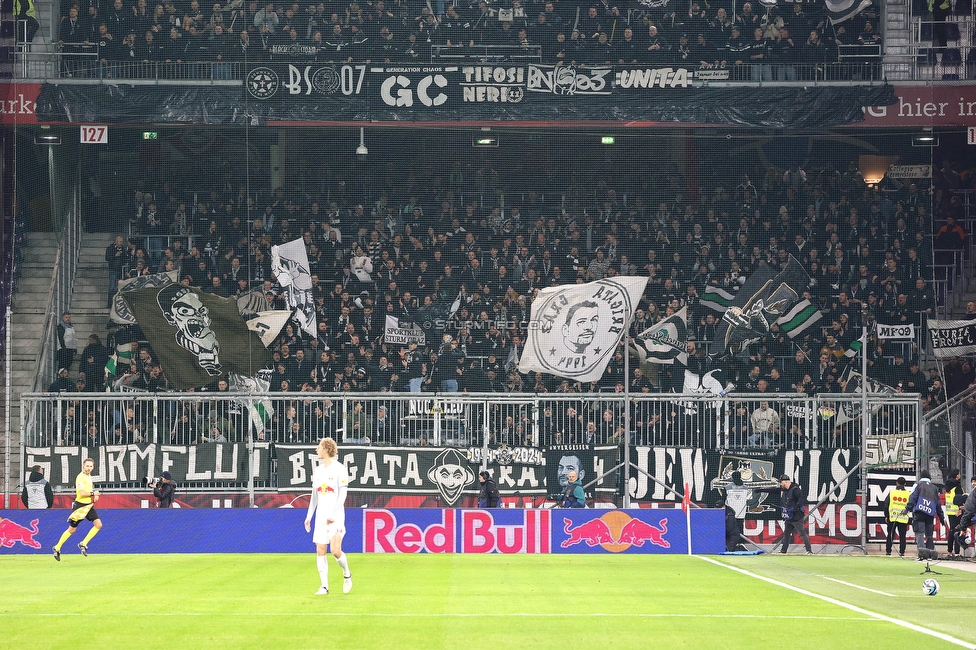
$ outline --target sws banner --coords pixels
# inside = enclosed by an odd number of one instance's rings
[[[610,511],[515,509],[471,510],[431,508],[427,509],[346,509],[344,551],[356,553],[535,553],[685,553],[687,549],[685,515],[681,510],[614,510]],[[305,508],[206,510],[154,509],[100,510],[105,526],[91,550],[98,553],[286,553],[313,552],[312,535],[304,531]],[[68,510],[16,511],[0,510],[0,554],[48,554],[63,531]],[[692,510],[692,552],[710,554],[724,551],[724,513],[720,510]],[[65,553],[62,562],[73,562],[72,554]]]
[[[176,482],[181,484],[202,481],[219,484],[241,483],[248,480],[248,446],[243,443],[213,443],[190,446],[153,444],[108,445],[91,448],[78,446],[25,447],[25,466],[41,465],[45,476],[55,489],[71,489],[85,459],[92,458],[96,463],[92,476],[94,484],[140,482],[143,478],[159,476],[163,471],[169,471]],[[270,443],[254,443],[252,470],[256,479],[267,480],[270,475]]]
[[[466,449],[352,446],[345,445],[340,448],[338,460],[345,465],[350,477],[349,491],[354,494],[361,492],[397,495],[437,495],[449,506],[456,505],[462,498],[477,495],[481,489],[477,477],[484,455],[483,447],[471,447]],[[569,471],[574,468],[588,478],[617,464],[618,449],[614,447],[597,447],[581,445],[560,447],[545,450],[528,447],[505,447],[489,448],[486,464],[502,495],[543,495],[560,493]],[[319,462],[313,445],[280,445],[275,446],[277,462],[279,492],[302,492],[311,490],[311,477],[314,466]],[[613,474],[591,488],[590,493],[616,491],[616,478]]]

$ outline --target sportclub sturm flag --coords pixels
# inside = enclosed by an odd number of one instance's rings
[[[521,373],[539,371],[581,382],[591,382],[600,378],[622,338],[626,335],[637,304],[647,284],[648,277],[614,277],[583,284],[552,287],[541,290],[532,304],[528,335],[518,368]]]
[[[204,386],[231,373],[252,376],[271,362],[271,356],[258,335],[248,330],[247,325],[239,313],[236,300],[205,293],[199,289],[171,283],[163,287],[153,287],[124,293],[125,300],[159,359],[164,374],[177,390],[185,390]]]
[[[676,359],[679,363],[687,364],[687,307],[683,307],[680,311],[652,326],[643,332],[638,334],[634,341],[636,350],[641,364],[648,363],[673,364]]]
[[[785,314],[776,321],[782,331],[787,334],[789,338],[794,339],[823,318],[823,313],[807,299],[804,299],[795,305]]]
[[[736,295],[715,286],[707,285],[705,289],[700,301],[700,305],[720,313],[724,313],[731,305]]]
[[[315,317],[315,308],[310,270],[304,240],[300,238],[279,246],[272,246],[272,272],[281,286],[286,289],[285,296],[289,308],[294,309],[294,317],[300,328],[312,336],[317,336]]]
[[[426,339],[424,332],[421,328],[411,321],[401,321],[398,317],[387,315],[385,318],[384,342],[403,345],[407,345],[413,343],[424,346]]]

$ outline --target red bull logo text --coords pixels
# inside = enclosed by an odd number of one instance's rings
[[[449,510],[442,510],[440,520],[424,526],[416,523],[400,523],[395,512],[388,510],[367,510],[364,514],[364,551],[368,553],[503,553],[551,553],[551,515],[549,511],[531,509],[496,513],[489,510]]]
[[[559,544],[561,548],[568,548],[583,544],[590,548],[598,546],[611,553],[622,553],[633,546],[641,548],[646,544],[668,549],[672,546],[665,537],[668,532],[668,518],[662,518],[656,526],[617,510],[612,510],[597,518],[573,526],[573,521],[568,518],[563,518],[564,526],[563,531],[568,537]]]
[[[38,519],[31,520],[30,528],[25,527],[9,519],[0,518],[0,546],[7,548],[11,548],[18,543],[36,549],[40,549],[43,545],[33,538],[39,532],[38,525]]]

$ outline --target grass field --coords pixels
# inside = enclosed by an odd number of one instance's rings
[[[809,648],[949,648],[953,641],[877,618],[880,613],[962,641],[965,647],[976,647],[972,610],[976,602],[976,574],[941,566],[940,595],[923,596],[919,563],[890,558],[778,556],[736,557],[535,555],[349,555],[355,590],[341,594],[341,572],[330,557],[331,596],[312,596],[319,583],[312,555],[95,555],[66,554],[59,564],[49,556],[0,556],[0,647],[5,648],[388,648],[560,648],[651,647],[720,649],[770,647]]]

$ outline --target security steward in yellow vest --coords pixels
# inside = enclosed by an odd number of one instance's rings
[[[945,484],[945,511],[950,531],[956,528],[960,521],[961,515],[961,508],[965,501],[967,494],[963,489],[961,483],[961,472],[957,469],[951,469]],[[947,552],[950,556],[955,555],[961,555],[962,549],[956,536],[949,533],[947,543]]]
[[[903,477],[898,477],[895,488],[890,491],[883,504],[885,515],[885,521],[887,525],[886,550],[886,555],[891,555],[895,532],[897,531],[899,536],[899,556],[903,557],[906,550],[908,525],[911,514],[905,511],[911,492],[905,488],[906,482]]]
[[[34,0],[13,0],[14,15],[17,21],[22,21],[26,24],[25,32],[21,32],[18,28],[17,38],[20,39],[23,33],[26,43],[31,43],[40,27],[37,10]]]

